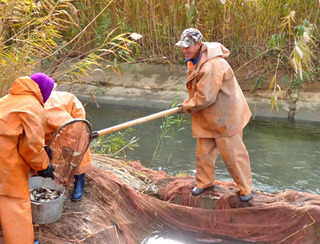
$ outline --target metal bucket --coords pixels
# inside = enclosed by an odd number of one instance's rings
[[[54,181],[50,178],[45,178],[38,176],[34,176],[29,179],[29,189],[38,189],[42,187],[45,187],[49,189],[61,191],[61,195],[56,199],[51,201],[43,202],[31,201],[32,213],[32,219],[33,223],[40,224],[49,224],[54,222],[60,219],[63,211],[63,204],[65,196],[65,188]]]

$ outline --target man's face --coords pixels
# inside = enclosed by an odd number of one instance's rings
[[[201,46],[201,42],[197,42],[199,43],[193,44],[190,46],[186,48],[183,47],[183,52],[186,58],[186,59],[190,60],[191,59],[195,59],[197,56],[199,52]]]

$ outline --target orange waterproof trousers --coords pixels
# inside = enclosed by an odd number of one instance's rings
[[[2,228],[5,244],[30,244],[34,243],[34,231],[32,221],[31,203],[29,198],[20,198],[5,196],[0,195],[0,225]]]
[[[229,137],[215,138],[198,138],[196,154],[196,184],[198,188],[204,189],[213,186],[215,170],[215,164],[218,154],[221,153],[222,158],[229,173],[239,188],[241,195],[248,195],[252,190],[252,181],[250,161],[248,152],[242,140],[242,132]]]
[[[75,173],[75,175],[79,175],[84,173],[87,172],[87,171],[92,169],[91,159],[90,148],[88,148],[88,149],[84,155],[83,159],[82,160]]]

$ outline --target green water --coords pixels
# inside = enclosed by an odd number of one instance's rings
[[[319,181],[320,169],[319,165],[320,151],[320,132],[319,127],[320,123],[295,123],[291,124],[285,121],[265,120],[256,120],[250,122],[244,131],[244,140],[250,155],[254,189],[266,192],[278,192],[287,189],[318,194],[320,193]],[[171,134],[169,135],[175,138],[167,138],[163,141],[164,145],[160,153],[158,158],[154,159],[153,156],[158,143],[157,139],[161,132],[160,127],[163,123],[161,118],[132,127],[134,130],[131,135],[139,138],[139,147],[132,151],[127,151],[127,160],[140,160],[144,166],[154,169],[166,171],[170,175],[175,175],[182,172],[194,176],[196,140],[191,135],[191,124],[189,115],[185,115],[183,129],[177,135]],[[161,111],[152,109],[116,106],[112,105],[104,105],[98,109],[94,104],[87,104],[86,107],[88,120],[91,122],[94,130],[98,130],[106,128],[138,118],[152,114]],[[232,181],[220,157],[219,157],[216,164],[216,179],[224,181]]]

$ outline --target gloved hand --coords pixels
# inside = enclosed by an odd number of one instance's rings
[[[46,152],[50,160],[52,160],[53,156],[53,151],[51,147],[49,145],[49,147],[46,145],[45,144],[44,149]]]
[[[54,168],[50,163],[47,168],[44,170],[38,171],[39,176],[43,176],[42,177],[54,179],[53,170],[54,172]]]
[[[184,113],[183,106],[183,104],[181,103],[176,105],[178,106],[177,107],[181,108],[179,109],[181,110],[177,113]]]

